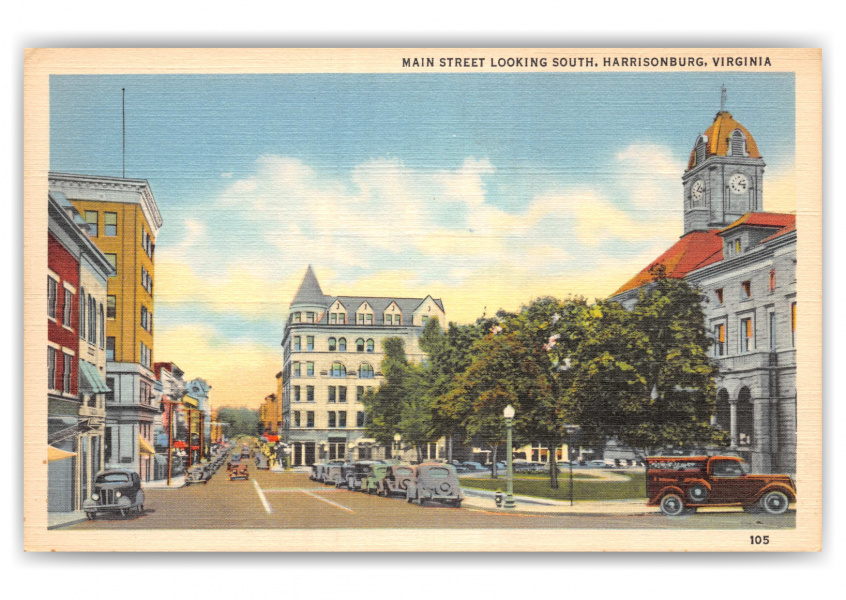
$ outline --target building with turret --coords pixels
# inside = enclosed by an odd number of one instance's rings
[[[366,413],[361,400],[367,391],[378,387],[383,378],[380,368],[383,356],[382,341],[389,336],[403,339],[408,360],[419,362],[425,357],[419,346],[419,337],[428,319],[437,318],[442,328],[446,319],[442,301],[431,297],[413,298],[382,296],[337,296],[324,293],[310,265],[291,304],[282,342],[284,359],[282,374],[283,404],[283,440],[292,447],[292,465],[310,465],[322,460],[345,458],[350,451],[355,459],[383,457],[387,449],[375,446],[375,440],[365,438]],[[435,455],[443,447],[433,444]]]
[[[667,277],[682,278],[701,289],[707,330],[713,334],[712,356],[718,367],[715,424],[731,434],[730,451],[748,460],[756,472],[796,472],[797,391],[796,386],[796,318],[797,302],[796,279],[796,215],[763,212],[764,161],[752,134],[724,109],[719,111],[710,127],[696,139],[682,181],[682,205],[684,232],[679,241],[618,289],[611,297],[630,309],[637,301],[640,290],[651,283],[658,265]]]

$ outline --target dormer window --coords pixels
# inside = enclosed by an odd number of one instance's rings
[[[372,309],[367,302],[363,302],[358,308],[356,314],[357,312],[356,321],[358,325],[374,325],[374,317]]]
[[[742,246],[739,238],[735,240],[734,241],[734,250],[735,254],[740,254],[742,250]]]
[[[747,156],[746,147],[746,140],[741,130],[737,129],[732,132],[729,141],[729,156]]]
[[[695,166],[702,164],[706,158],[706,149],[707,137],[703,135],[699,137],[695,146]]]
[[[301,312],[294,312],[292,316],[292,321],[295,323],[300,323],[301,321]]]

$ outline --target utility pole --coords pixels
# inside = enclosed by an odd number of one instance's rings
[[[172,482],[172,462],[173,420],[173,402],[169,399],[167,400],[168,408],[168,421],[167,442],[168,440],[167,449],[167,486],[170,487]]]

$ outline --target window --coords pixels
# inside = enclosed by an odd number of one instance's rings
[[[338,427],[341,428],[346,428],[347,426],[347,413],[344,411],[340,411],[342,412],[338,412]]]
[[[85,317],[87,308],[86,307],[86,297],[84,288],[81,288],[79,303],[79,310],[80,314],[79,325],[79,337],[83,339],[85,338],[86,328],[86,319]]]
[[[112,404],[115,400],[115,378],[107,377],[106,380],[106,384],[109,389],[109,391],[105,393],[105,401]]]
[[[775,291],[776,285],[776,274],[775,270],[771,270],[769,273],[769,292],[772,293]]]
[[[718,304],[723,305],[724,301],[723,289],[721,288],[714,291],[717,299]]]
[[[293,386],[294,403],[295,402],[300,402],[301,400],[301,390],[300,386]]]
[[[428,316],[422,316],[422,324],[424,327],[427,323],[429,318]]]
[[[313,312],[307,312],[306,315],[306,322],[310,323],[314,323],[315,321],[315,313]]]
[[[106,342],[106,357],[107,361],[115,361],[115,337],[107,337]]]
[[[374,371],[371,365],[365,363],[360,366],[359,373],[359,378],[374,378]]]
[[[338,402],[341,403],[346,403],[347,401],[347,387],[345,386],[339,386],[338,389]]]
[[[795,347],[796,332],[797,326],[797,303],[791,303],[791,344]]]
[[[112,295],[107,296],[106,315],[106,319],[116,319],[116,296]]]
[[[100,327],[99,346],[101,349],[105,349],[105,317],[104,308],[101,302],[99,306],[99,319]]]
[[[364,427],[365,425],[365,412],[363,411],[358,411],[356,415],[356,426],[359,427]]]
[[[148,311],[146,307],[142,305],[140,311],[140,317],[141,327],[150,332],[152,328],[151,320],[153,315]]]
[[[730,142],[730,156],[745,156],[745,149],[744,151],[745,143],[744,136],[740,130],[734,130],[731,135]]]
[[[57,352],[55,348],[48,346],[48,359],[47,363],[48,369],[48,389],[52,390],[57,389],[56,382],[56,368]]]
[[[314,411],[307,411],[306,415],[307,419],[306,427],[309,428],[313,428],[314,426]]]
[[[705,161],[706,155],[706,143],[704,138],[700,137],[696,144],[695,151],[695,155],[694,166],[699,165]]]
[[[364,386],[357,386],[356,391],[356,401],[360,403],[361,403],[364,396],[365,390]]]
[[[300,336],[294,336],[293,341],[294,351],[299,352],[301,349],[301,340]]]
[[[333,324],[337,324],[337,317],[338,317],[337,313],[331,313],[330,316],[330,323]]]
[[[333,364],[330,373],[330,377],[341,378],[346,377],[346,371],[345,366],[341,363],[337,362]]]
[[[335,428],[336,426],[336,413],[333,411],[329,411],[328,414],[328,427],[331,428]]]
[[[364,352],[365,346],[365,342],[363,338],[360,338],[356,340],[356,348],[357,352]]]
[[[71,325],[71,317],[72,299],[73,295],[70,290],[64,288],[63,315],[63,325],[70,327]]]
[[[347,348],[347,343],[345,338],[340,338],[338,341],[338,351],[341,352],[346,352]]]
[[[105,253],[105,256],[110,264],[113,268],[113,273],[109,276],[113,277],[117,276],[117,255],[113,253]]]
[[[309,377],[313,377],[314,375],[314,362],[308,362],[306,363],[307,375]]]
[[[314,336],[307,336],[307,351],[313,351],[314,349]]]
[[[300,428],[301,426],[301,415],[300,411],[295,411],[294,414],[294,427],[296,428]]]
[[[346,313],[338,313],[338,324],[346,324]]]
[[[335,338],[331,336],[328,340],[328,350],[333,352],[336,351],[337,347],[337,343]]]
[[[88,338],[88,342],[92,344],[96,344],[97,323],[96,322],[96,301],[93,296],[89,296],[88,307],[88,317],[89,321]]]
[[[306,401],[310,403],[314,403],[314,386],[307,386],[306,389]]]
[[[367,325],[372,325],[373,323],[373,315],[368,313],[368,314],[365,315],[365,321]]]
[[[149,383],[141,381],[139,387],[139,402],[143,405],[151,405],[152,401],[152,389]]]
[[[394,324],[397,325],[401,325],[402,317],[402,315],[400,314],[395,314],[394,317]]]
[[[299,312],[294,312],[293,315],[292,319],[294,323],[300,323],[301,321],[301,313]]]
[[[62,391],[66,393],[71,393],[71,388],[72,362],[73,358],[71,355],[63,353],[63,372]]]
[[[117,213],[113,212],[104,212],[104,236],[113,237],[117,235]]]
[[[754,335],[752,319],[750,318],[745,318],[740,321],[741,341],[741,352],[745,353],[754,350]]]
[[[151,362],[151,352],[149,348],[142,342],[140,342],[140,361],[143,366],[149,369]]]
[[[294,362],[292,365],[293,373],[293,377],[301,377],[301,364],[298,362]]]
[[[357,321],[359,325],[363,325],[364,323],[364,314],[362,313],[358,313],[357,316]]]
[[[153,286],[152,277],[142,265],[141,270],[141,282],[142,286],[146,291],[152,295],[153,291]]]
[[[48,316],[53,319],[57,319],[58,285],[56,280],[48,276]]]
[[[725,324],[720,324],[715,327],[715,356],[725,356],[726,329]]]
[[[328,391],[328,402],[331,403],[336,403],[336,386],[329,386]]]
[[[769,347],[771,351],[775,350],[777,346],[776,327],[776,317],[775,312],[769,312]]]
[[[98,211],[89,211],[85,210],[84,213],[84,219],[87,224],[87,232],[90,237],[98,237]]]
[[[366,343],[366,350],[369,354],[374,352],[374,340],[372,339],[368,339]]]
[[[741,283],[741,300],[745,300],[751,298],[751,281],[748,280]]]
[[[740,239],[739,238],[734,241],[734,250],[735,254],[737,254],[741,253],[742,248]]]

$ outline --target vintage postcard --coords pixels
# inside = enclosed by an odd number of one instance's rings
[[[529,551],[812,551],[821,549],[821,264],[821,52],[814,49],[543,49],[27,50],[25,57],[25,293],[25,547],[30,550]]]

